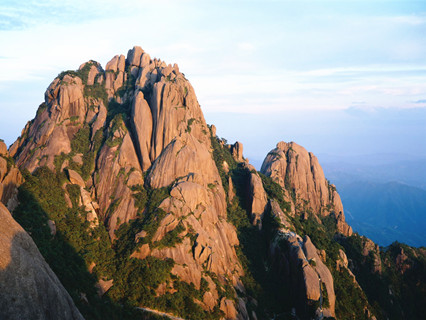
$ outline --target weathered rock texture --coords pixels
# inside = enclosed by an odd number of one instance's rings
[[[251,201],[251,213],[254,225],[259,225],[260,229],[262,225],[262,219],[264,215],[268,202],[267,195],[263,187],[262,181],[258,173],[254,171],[250,173],[250,190],[249,197]]]
[[[163,220],[153,239],[160,240],[166,232],[176,227],[180,219],[186,228],[196,234],[195,246],[192,253],[190,240],[184,241],[176,247],[158,250],[154,249],[153,254],[160,257],[172,257],[178,265],[174,267],[176,272],[184,272],[184,279],[194,282],[198,287],[204,263],[213,272],[227,278],[236,286],[241,284],[238,279],[238,275],[242,273],[234,247],[238,242],[234,228],[226,220],[226,199],[219,174],[207,146],[199,141],[191,135],[187,134],[173,141],[156,161],[147,179],[147,183],[156,188],[167,186],[174,182],[171,192],[171,198],[165,199],[159,207],[170,213]]]
[[[237,162],[241,162],[244,160],[243,157],[243,145],[242,143],[237,141],[234,145],[231,146],[231,152],[234,158]]]
[[[300,318],[311,318],[313,307],[319,318],[336,316],[334,282],[328,267],[327,246],[318,251],[307,234],[302,238],[294,230],[309,233],[308,219],[313,219],[319,230],[327,217],[334,218],[339,240],[351,235],[352,230],[345,221],[342,203],[334,185],[327,181],[316,157],[297,144],[281,142],[266,157],[260,171],[282,187],[283,198],[279,187],[258,173],[243,155],[243,145],[239,142],[228,146],[225,139],[216,139],[216,127],[208,128],[192,87],[176,65],[169,65],[158,59],[153,59],[139,47],[134,47],[125,55],[116,55],[106,65],[105,70],[95,61],[84,62],[77,71],[63,72],[50,84],[45,93],[45,102],[40,105],[35,118],[26,125],[20,137],[8,150],[0,140],[0,319],[82,319],[70,298],[43,259],[28,235],[14,221],[2,202],[12,211],[17,205],[17,187],[24,182],[19,169],[27,169],[32,173],[44,165],[55,172],[65,195],[65,204],[71,208],[77,204],[80,218],[90,236],[106,227],[118,258],[130,263],[145,261],[174,260],[172,275],[148,290],[153,295],[173,294],[180,280],[190,285],[193,302],[208,312],[222,311],[226,319],[257,319],[255,309],[262,305],[265,294],[257,302],[244,287],[243,280],[251,287],[259,281],[243,271],[252,269],[244,249],[253,249],[249,240],[242,251],[235,249],[240,245],[236,229],[227,219],[235,222],[243,243],[244,237],[256,235],[267,248],[256,262],[265,269],[265,281],[278,279],[271,272],[278,267],[279,277],[295,297],[295,307]],[[367,260],[373,258],[373,275],[380,275],[382,268],[378,246],[366,238],[362,240],[361,255]],[[99,277],[97,287],[99,297],[123,285],[115,274],[112,279]],[[344,251],[340,250],[335,266],[338,271],[348,271],[354,285],[358,286]],[[408,257],[402,250],[395,258],[399,273],[409,272]],[[51,237],[61,233],[61,224],[47,219]],[[88,271],[96,275],[97,263],[88,261]],[[240,223],[246,217],[260,229]],[[129,230],[131,237],[123,239],[122,230]],[[108,237],[103,232],[103,243],[110,245]],[[150,202],[155,195],[159,197],[152,208]],[[313,235],[315,245],[323,245]],[[193,289],[205,290],[194,295]],[[119,251],[124,241],[125,253]],[[116,232],[124,223],[127,228]]]
[[[171,66],[157,59],[153,59],[139,47],[135,47],[127,53],[127,58],[122,55],[116,56],[107,64],[105,70],[96,62],[92,61],[82,64],[77,72],[66,72],[59,75],[49,86],[45,95],[45,102],[40,106],[35,119],[27,124],[20,137],[9,150],[19,167],[31,172],[44,165],[58,173],[65,172],[68,179],[67,184],[74,184],[80,187],[81,198],[79,202],[88,212],[87,218],[93,227],[101,221],[106,225],[111,239],[115,240],[115,232],[120,225],[138,217],[143,212],[136,205],[135,188],[156,188],[167,187],[171,189],[170,196],[160,206],[166,214],[152,240],[157,243],[180,223],[185,229],[179,236],[184,238],[182,242],[172,247],[152,248],[147,244],[139,248],[132,256],[143,259],[150,255],[163,259],[172,258],[176,263],[172,272],[184,281],[193,283],[199,289],[202,274],[207,270],[216,274],[220,283],[227,283],[244,291],[240,278],[244,274],[234,248],[238,243],[235,228],[226,221],[226,197],[219,174],[213,160],[209,131],[192,87],[176,65]],[[243,302],[237,304],[230,300],[220,301],[213,279],[205,275],[211,289],[200,304],[206,309],[212,309],[216,305],[223,309],[228,318],[236,318],[238,309],[244,310]],[[234,152],[237,159],[242,160],[242,145],[236,143]],[[145,182],[144,173],[148,173]]]
[[[1,140],[0,141],[0,155],[8,155],[8,152],[6,144]]]
[[[381,263],[380,252],[379,246],[376,244],[371,240],[365,237],[361,237],[362,241],[362,250],[361,254],[365,257],[371,257],[373,262],[372,267],[372,272],[376,272],[381,273],[382,269]]]
[[[9,156],[8,152],[4,143],[0,141],[0,201],[7,207],[9,211],[13,211],[18,204],[17,198],[18,188],[23,182],[23,178],[19,170],[13,163],[13,160]]]
[[[313,304],[317,301],[320,303],[319,308],[321,308],[324,316],[331,317],[335,317],[335,303],[336,297],[334,291],[334,287],[332,275],[319,256],[315,247],[308,236],[302,238],[294,232],[290,231],[291,224],[276,202],[271,202],[270,206],[272,215],[280,221],[282,226],[278,232],[270,247],[272,257],[280,267],[282,277],[286,278],[288,283],[291,283],[295,294],[299,295],[298,302],[299,313],[302,315],[307,312],[306,307]],[[327,296],[328,301],[324,301],[324,296]]]
[[[4,205],[0,201],[0,319],[30,319],[83,319],[83,318],[69,295],[41,255],[30,236],[26,233],[12,217],[10,213]]]
[[[334,185],[330,184],[326,179],[317,158],[312,153],[308,152],[302,147],[293,142],[288,143],[284,142],[279,142],[276,148],[269,152],[264,161],[261,168],[261,172],[270,177],[282,187],[285,191],[287,199],[291,199],[295,206],[295,212],[299,213],[308,211],[318,216],[327,216],[331,214],[335,217],[338,231],[347,236],[352,235],[352,229],[345,221],[343,210],[343,205]]]

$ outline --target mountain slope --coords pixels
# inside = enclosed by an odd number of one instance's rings
[[[23,182],[21,174],[9,156],[4,143],[0,140],[0,252],[0,319],[83,319],[71,298],[42,256],[28,233],[13,219],[11,214],[3,203],[7,204],[9,208],[16,208],[17,187]]]
[[[244,302],[235,303],[231,298],[235,296],[234,286],[244,290],[239,278],[242,272],[234,247],[238,242],[234,228],[226,220],[226,199],[219,175],[211,154],[210,134],[191,85],[177,67],[151,58],[138,46],[128,52],[127,58],[116,56],[107,64],[105,72],[97,62],[90,61],[82,65],[79,70],[61,73],[51,84],[45,94],[46,101],[40,106],[35,119],[28,123],[21,136],[9,150],[20,167],[28,171],[25,189],[40,202],[41,207],[83,256],[86,264],[99,279],[99,283],[114,283],[109,293],[110,298],[149,307],[157,307],[195,318],[205,310],[234,317],[239,306],[244,309]],[[133,287],[129,279],[152,264],[156,264],[165,271],[153,281],[139,288]],[[69,229],[70,219],[76,223],[79,217],[85,217],[86,223],[79,227],[79,232]],[[95,247],[87,252],[87,246],[92,246],[95,234],[101,237],[102,256]],[[171,301],[185,298],[180,290],[173,294],[179,288],[185,288],[193,299],[185,299],[182,306]],[[18,219],[27,213],[22,204],[17,210]],[[54,205],[49,202],[47,191],[56,199]],[[39,187],[46,180],[51,182],[42,191]],[[129,291],[133,291],[132,297],[127,296]],[[225,295],[222,286],[228,288]]]
[[[335,187],[327,181],[316,157],[297,144],[281,142],[266,157],[260,173],[244,158],[242,143],[229,145],[217,136],[215,127],[207,125],[191,85],[176,65],[172,66],[151,57],[137,46],[126,55],[117,55],[103,68],[95,60],[82,64],[78,70],[63,72],[49,86],[35,118],[26,125],[21,136],[9,149],[24,178],[17,194],[14,186],[13,216],[32,237],[46,260],[63,284],[86,319],[127,319],[156,317],[141,310],[156,310],[188,319],[257,319],[280,318],[320,319],[324,317],[343,319],[375,319],[374,314],[389,316],[388,301],[403,301],[400,295],[396,300],[388,294],[378,301],[372,291],[363,289],[370,278],[390,283],[381,275],[394,267],[374,243],[355,234],[345,220],[342,203]],[[422,251],[409,255],[415,274],[423,268]],[[398,303],[397,314],[417,315]],[[394,288],[400,288],[400,273],[391,279]],[[422,281],[414,293],[425,289]]]

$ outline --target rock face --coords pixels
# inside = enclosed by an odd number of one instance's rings
[[[3,142],[0,142],[0,202],[6,205],[9,211],[13,211],[18,204],[17,198],[18,188],[23,182],[23,178],[18,168],[14,165],[14,161],[10,158],[6,147]]]
[[[185,281],[193,283],[199,287],[204,268],[218,275],[223,283],[228,282],[236,287],[243,287],[239,277],[243,272],[238,260],[234,246],[239,244],[234,228],[226,220],[226,198],[219,174],[209,151],[209,146],[199,141],[190,134],[186,134],[173,140],[156,160],[147,178],[147,183],[154,188],[164,187],[172,184],[171,197],[164,200],[160,206],[167,214],[161,223],[152,240],[159,241],[171,230],[177,227],[180,221],[186,233],[190,232],[195,235],[195,242],[191,243],[187,238],[174,247],[152,250],[152,255],[161,258],[172,258],[176,263],[172,271]],[[230,319],[235,319],[236,311],[232,301],[222,302],[220,307]],[[205,295],[203,302],[208,309],[218,303],[213,303],[210,295]],[[215,288],[212,292],[214,300],[219,299]],[[208,282],[212,282],[212,278],[204,276]]]
[[[288,143],[284,142],[279,142],[276,148],[269,152],[264,161],[261,168],[262,173],[270,177],[282,187],[285,191],[287,199],[291,199],[295,205],[295,211],[310,211],[318,216],[327,216],[331,214],[335,217],[337,225],[338,231],[347,236],[352,235],[352,230],[345,221],[343,210],[343,205],[334,185],[330,184],[326,179],[317,158],[313,154],[308,152],[302,147],[293,142]]]
[[[204,309],[222,308],[228,318],[236,318],[238,309],[244,309],[244,303],[235,303],[231,300],[222,301],[212,277],[205,274],[211,271],[222,285],[229,285],[245,290],[239,278],[244,275],[234,247],[238,244],[235,228],[226,221],[226,197],[218,171],[212,157],[212,150],[209,130],[191,85],[176,65],[171,66],[157,59],[153,59],[139,47],[133,47],[126,56],[117,54],[103,69],[99,63],[92,61],[82,64],[78,70],[61,73],[50,85],[45,94],[45,102],[40,106],[35,118],[26,125],[20,137],[9,150],[19,167],[33,172],[44,165],[58,174],[65,174],[68,179],[63,186],[68,205],[73,206],[66,187],[71,184],[80,186],[79,204],[85,207],[92,228],[102,222],[106,226],[112,240],[116,240],[116,232],[122,224],[141,217],[144,209],[137,206],[135,195],[137,190],[146,188],[151,189],[166,187],[170,189],[170,196],[161,203],[160,207],[166,213],[152,239],[153,243],[160,243],[167,234],[179,225],[184,231],[178,236],[184,239],[174,246],[162,248],[146,243],[131,255],[140,259],[152,256],[162,259],[170,258],[174,260],[175,266],[172,271],[179,279],[193,284],[199,289],[202,276],[209,284],[210,292],[201,303]],[[242,145],[235,144],[235,157],[242,160]]]
[[[242,143],[237,141],[234,145],[231,146],[231,152],[234,158],[237,162],[242,162],[243,160],[243,145]]]
[[[0,319],[7,319],[84,319],[74,304],[71,298],[53,272],[44,260],[30,236],[14,221],[10,213],[0,201]]]
[[[1,140],[0,141],[0,155],[8,155],[7,147],[5,143]]]
[[[251,201],[251,213],[253,221],[251,222],[255,225],[258,225],[261,230],[262,223],[262,219],[268,203],[267,195],[263,187],[262,181],[259,175],[255,172],[250,172],[250,192],[249,196]]]
[[[382,269],[381,263],[380,252],[379,246],[376,244],[371,240],[365,237],[362,237],[362,250],[361,254],[365,257],[371,256],[373,258],[372,271],[373,272],[381,273]]]
[[[90,131],[90,141],[86,151],[98,155],[96,165],[97,170],[87,172],[84,183],[91,187],[98,197],[92,201],[99,207],[99,218],[108,222],[111,238],[120,224],[134,218],[137,212],[128,181],[133,185],[143,185],[142,171],[146,171],[173,139],[185,133],[189,133],[201,142],[208,142],[207,127],[193,89],[176,65],[172,67],[157,59],[152,60],[140,47],[135,47],[128,52],[127,60],[123,55],[114,57],[107,65],[105,72],[97,62],[91,61],[81,65],[77,72],[64,72],[49,85],[45,95],[45,101],[39,108],[36,118],[27,124],[20,137],[11,147],[11,156],[15,157],[17,165],[32,172],[38,167],[45,165],[55,171],[60,164],[62,170],[76,161],[70,159],[80,148],[76,142],[82,130]],[[96,149],[103,138],[107,140],[100,150]],[[125,124],[129,116],[130,126]]]
[[[302,239],[299,235],[289,230],[290,224],[287,218],[276,203],[272,202],[270,205],[272,215],[280,221],[282,226],[279,230],[275,238],[271,243],[271,254],[274,258],[276,263],[280,266],[282,276],[286,278],[288,283],[291,283],[293,292],[298,295],[298,313],[302,315],[308,313],[307,306],[314,304],[316,302],[320,303],[319,307],[325,317],[335,317],[335,303],[336,297],[334,291],[334,287],[332,275],[320,258],[315,247],[307,235]]]
[[[297,299],[295,306],[300,318],[310,318],[313,308],[320,316],[335,317],[337,312],[333,277],[325,264],[328,254],[317,237],[312,237],[317,249],[302,224],[312,217],[324,233],[322,222],[327,217],[334,218],[337,231],[344,237],[353,233],[345,221],[342,204],[335,187],[326,180],[316,157],[297,144],[281,142],[266,156],[261,172],[278,184],[258,173],[243,155],[243,146],[240,142],[230,145],[216,137],[216,127],[208,127],[191,85],[176,65],[169,65],[158,59],[153,59],[139,47],[135,47],[126,54],[113,57],[104,68],[94,60],[83,63],[77,71],[63,72],[50,84],[34,119],[26,124],[19,139],[8,149],[0,140],[0,199],[11,211],[17,204],[17,187],[24,182],[19,170],[26,169],[36,177],[39,169],[53,175],[52,181],[59,181],[55,188],[64,192],[64,216],[77,225],[82,224],[78,240],[84,242],[86,237],[102,244],[89,254],[106,261],[105,265],[85,260],[89,272],[98,277],[96,286],[99,296],[106,295],[144,307],[159,302],[165,309],[179,288],[188,295],[176,303],[177,308],[191,300],[188,308],[198,314],[212,313],[213,318],[238,319],[257,319],[256,313],[264,301],[250,296],[250,290],[257,287],[257,281],[275,279],[270,273],[278,266],[280,276]],[[41,319],[82,319],[71,300],[42,258],[29,237],[14,221],[8,211],[0,203],[0,295],[0,318],[27,318],[33,315]],[[362,255],[376,258],[374,273],[381,273],[379,248],[367,239],[364,243]],[[67,223],[46,212],[49,216],[47,236],[58,237]],[[254,267],[260,265],[260,279],[253,276],[248,255],[253,248],[263,252]],[[154,279],[143,279],[141,292],[124,292],[141,275],[150,273]],[[355,277],[349,270],[345,252],[341,250],[336,270],[348,270],[357,286]],[[272,316],[276,310],[263,310],[259,317]],[[402,251],[397,264],[403,267],[405,256]],[[151,266],[158,266],[159,275],[152,273]]]

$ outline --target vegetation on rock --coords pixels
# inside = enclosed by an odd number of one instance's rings
[[[141,319],[157,318],[134,307],[145,307],[163,311],[189,319],[219,319],[237,312],[247,318],[255,314],[258,319],[293,319],[292,308],[302,318],[314,318],[316,313],[331,308],[337,319],[370,319],[373,313],[378,319],[421,319],[425,312],[426,261],[424,248],[416,249],[397,243],[379,250],[368,240],[341,228],[344,223],[343,209],[337,210],[335,189],[323,176],[312,200],[309,193],[322,171],[315,157],[296,144],[280,142],[267,156],[269,162],[290,165],[296,170],[307,163],[298,191],[294,180],[300,178],[287,174],[282,177],[259,173],[242,157],[242,144],[228,145],[226,140],[217,137],[212,126],[209,134],[192,88],[177,68],[146,56],[142,49],[134,48],[127,58],[116,56],[104,71],[97,62],[89,61],[80,70],[62,72],[52,84],[45,103],[40,105],[35,119],[28,124],[12,149],[17,164],[21,166],[25,181],[20,188],[14,217],[32,237],[46,260],[65,287],[86,319]],[[298,250],[307,250],[302,242],[310,241],[316,258],[308,258],[307,252],[300,253],[304,260],[297,262],[310,270],[328,269],[334,284],[334,293],[320,277],[319,300],[300,299],[299,288],[306,289],[306,279],[291,268],[289,238],[294,236]],[[196,146],[200,145],[206,148],[203,165],[211,161],[212,172],[191,172],[181,175],[174,160],[186,154],[186,160],[193,159],[195,149],[187,148],[190,141]],[[58,121],[49,118],[60,86],[71,87],[77,84],[79,93],[78,103],[70,102],[64,116],[56,114]],[[253,176],[262,192],[264,212],[257,212],[262,222],[253,225],[252,208],[254,193],[250,186]],[[197,265],[198,281],[177,272],[178,268],[189,270],[188,266],[172,259],[189,253]],[[162,162],[172,179],[153,184],[152,174]],[[209,218],[210,228],[227,226],[229,234],[212,236],[204,225]],[[211,248],[222,236],[229,246],[221,257]],[[231,265],[243,268],[213,272],[208,266],[213,260],[229,269]],[[49,149],[47,142],[53,129],[62,140]],[[183,146],[169,158],[162,157],[174,142]],[[132,126],[135,111],[144,122],[143,129]],[[144,104],[138,110],[134,104],[137,93]],[[14,166],[13,158],[5,157],[7,170]],[[163,114],[167,102],[172,115]],[[319,273],[313,272],[317,287]],[[36,128],[45,135],[38,138]],[[163,253],[185,247],[168,255]]]

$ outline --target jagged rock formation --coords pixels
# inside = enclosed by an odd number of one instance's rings
[[[0,319],[83,319],[70,296],[43,258],[32,239],[13,218],[10,212],[16,208],[18,188],[23,182],[23,177],[11,158],[4,143],[0,140]]]
[[[161,258],[170,257],[174,259],[176,263],[173,271],[180,275],[185,281],[192,282],[199,288],[204,266],[211,272],[224,276],[230,280],[235,287],[243,288],[238,276],[242,273],[234,247],[238,242],[234,228],[226,221],[226,198],[217,169],[207,146],[191,135],[185,134],[171,142],[155,162],[147,178],[147,183],[154,188],[159,188],[167,186],[174,182],[170,193],[171,197],[164,200],[160,205],[168,214],[162,221],[152,240],[159,241],[170,231],[177,227],[181,220],[186,230],[190,230],[196,237],[193,245],[188,237],[180,244],[172,248],[156,249],[152,250],[153,255]],[[210,297],[218,298],[216,290],[212,287],[211,292],[206,293],[203,301],[208,307],[213,308]],[[221,309],[232,318],[232,314],[236,314],[235,307],[228,301]]]
[[[373,264],[372,265],[372,271],[375,272],[381,273],[382,269],[381,265],[380,250],[378,245],[376,244],[371,240],[365,237],[362,237],[362,255],[365,257],[372,257]]]
[[[266,157],[260,173],[243,157],[243,146],[240,142],[230,145],[216,136],[216,127],[207,125],[193,89],[178,67],[152,58],[139,47],[134,47],[126,55],[116,55],[104,68],[94,60],[82,64],[77,71],[62,72],[50,85],[34,119],[28,123],[10,150],[0,140],[0,197],[15,214],[15,218],[37,239],[43,253],[51,254],[49,262],[61,270],[66,260],[68,274],[62,274],[65,286],[82,312],[107,306],[120,312],[130,305],[155,309],[189,319],[251,319],[274,318],[281,313],[285,318],[320,319],[324,317],[373,319],[378,310],[370,305],[363,291],[370,276],[380,283],[393,263],[401,276],[421,270],[424,253],[405,248],[382,260],[383,253],[371,240],[355,235],[345,221],[342,203],[334,185],[327,181],[316,157],[297,144],[281,142]],[[9,214],[0,224],[0,229],[13,225],[8,232],[0,233],[0,245],[9,248],[0,254],[1,268],[8,270],[8,258],[29,249],[31,258],[37,256],[27,234],[17,227],[7,210],[0,206],[0,214]],[[51,299],[53,309],[60,305],[64,314],[55,318],[80,318],[78,313],[53,276],[50,284],[41,280],[40,289],[59,296]],[[34,269],[19,266],[17,276],[28,273],[20,279],[38,282],[37,277],[52,271],[35,257]],[[31,301],[41,301],[35,314],[40,313],[46,300],[34,289],[36,296],[27,295]],[[58,254],[64,247],[76,258],[76,262]],[[6,302],[12,294],[7,287],[0,299]],[[88,282],[74,284],[74,273]],[[14,236],[18,241],[16,250],[9,245]],[[392,306],[396,300],[390,293]],[[17,188],[22,184],[17,198]]]
[[[17,188],[22,184],[23,180],[22,176],[18,168],[14,165],[14,161],[10,158],[8,153],[7,148],[3,141],[0,141],[0,202],[4,203],[9,210],[12,211],[16,208],[17,204],[17,195],[18,191]]]
[[[299,297],[299,303],[302,309],[320,302],[319,308],[321,313],[326,317],[335,317],[335,303],[336,297],[334,292],[333,277],[318,255],[316,247],[312,243],[309,236],[301,237],[294,232],[290,231],[291,224],[275,201],[270,201],[271,214],[279,220],[282,226],[278,231],[274,239],[271,243],[271,254],[275,260],[275,263],[279,264],[281,271],[281,276],[286,278],[286,282],[291,283]],[[309,310],[302,310],[303,313],[309,314]]]
[[[221,285],[230,285],[245,291],[239,278],[243,273],[234,248],[238,243],[235,228],[226,221],[226,196],[216,167],[212,158],[209,131],[192,87],[176,65],[171,66],[157,59],[153,59],[139,47],[134,47],[126,56],[115,56],[106,66],[104,71],[98,62],[90,61],[81,65],[78,71],[61,73],[50,85],[46,91],[44,103],[40,106],[36,116],[24,129],[21,136],[9,149],[19,167],[34,172],[37,168],[45,166],[59,174],[65,173],[68,179],[63,187],[65,198],[70,208],[72,204],[69,186],[75,185],[79,187],[80,198],[78,202],[88,212],[87,219],[94,228],[101,221],[106,225],[111,239],[116,240],[116,232],[122,224],[138,219],[143,213],[136,202],[135,190],[169,188],[170,195],[159,206],[166,214],[159,224],[150,244],[145,244],[132,255],[143,259],[150,255],[164,260],[171,257],[175,264],[172,271],[178,278],[199,288],[202,278],[208,282],[210,291],[205,293],[201,303],[204,308],[212,310],[217,305],[229,318],[235,318],[240,305],[219,296],[217,285],[206,272],[213,273]],[[165,237],[179,227],[178,244],[166,248],[157,247],[152,243],[161,243]],[[236,157],[242,159],[242,146],[236,149]],[[146,181],[142,175],[149,170]]]
[[[236,143],[231,146],[230,145],[231,153],[232,155],[237,162],[241,162],[244,160],[243,157],[243,145],[242,143],[237,141]]]
[[[261,230],[262,224],[262,219],[267,206],[268,201],[267,199],[267,195],[263,187],[262,181],[259,175],[255,171],[250,173],[250,183],[249,181],[250,190],[249,197],[251,201],[251,213],[254,225],[258,225]]]
[[[349,236],[352,234],[352,230],[345,221],[342,203],[334,185],[330,184],[326,179],[317,158],[311,153],[309,153],[302,147],[293,142],[287,143],[283,142],[279,142],[276,148],[269,152],[264,161],[261,168],[262,173],[270,177],[282,187],[286,193],[286,198],[294,203],[297,212],[310,211],[319,217],[333,214],[336,220],[338,231],[344,235]]]

